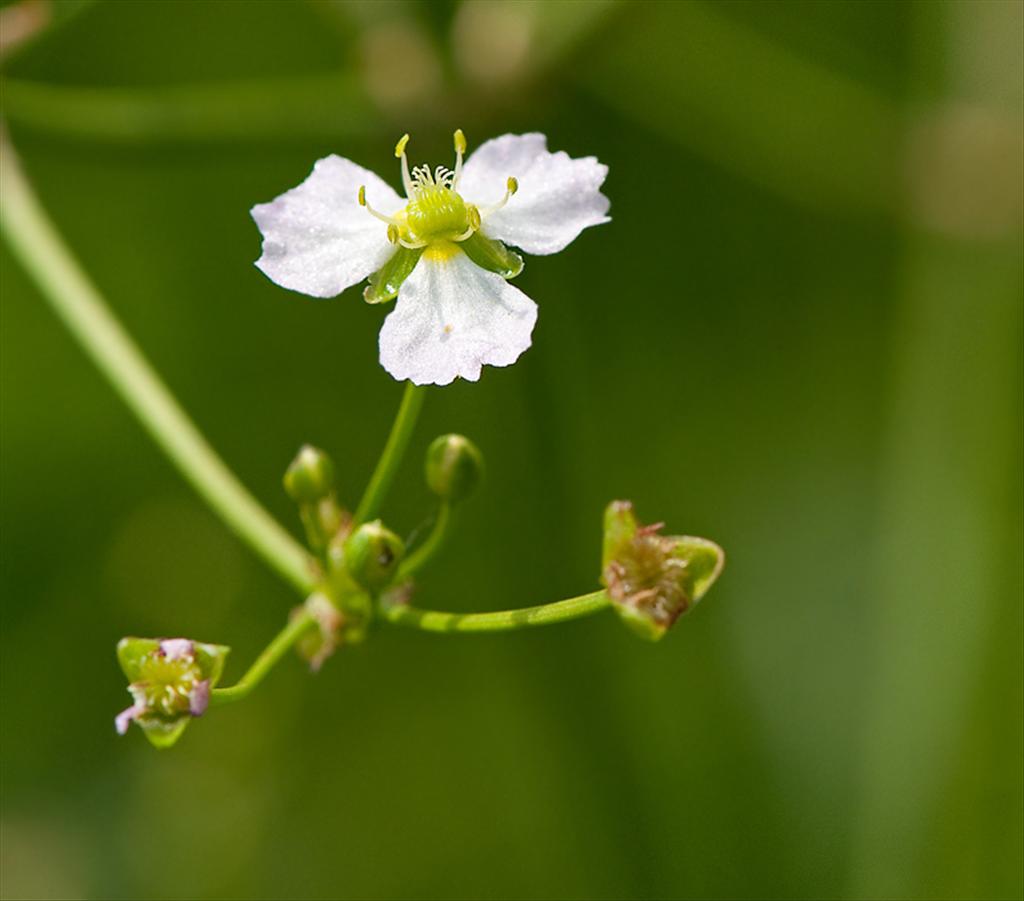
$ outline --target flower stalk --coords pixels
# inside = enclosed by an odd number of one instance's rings
[[[208,443],[110,311],[101,296],[60,238],[26,179],[6,134],[0,134],[0,223],[6,242],[37,284],[48,303],[174,465],[226,524],[286,581],[305,594],[313,589],[315,568],[312,558],[256,501]]]
[[[479,613],[458,613],[419,609],[398,601],[390,604],[382,603],[380,611],[382,619],[392,624],[410,627],[430,632],[449,633],[471,633],[512,631],[524,628],[548,625],[569,621],[597,613],[609,607],[612,603],[606,591],[601,590],[587,594],[546,604],[509,610]]]
[[[412,436],[425,396],[424,389],[408,382],[395,420],[383,451],[355,513],[354,522],[357,526],[377,516],[397,473]]]

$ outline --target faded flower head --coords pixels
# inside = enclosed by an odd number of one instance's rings
[[[607,222],[608,199],[599,191],[608,170],[593,157],[573,159],[563,152],[549,153],[544,134],[506,135],[486,142],[462,164],[467,142],[460,129],[454,133],[455,168],[419,166],[410,170],[406,153],[408,134],[399,141],[394,152],[400,160],[404,199],[373,173],[335,154],[318,161],[307,180],[269,203],[254,206],[252,214],[263,235],[263,252],[256,265],[279,286],[317,297],[332,297],[369,277],[364,297],[370,304],[398,299],[380,331],[380,363],[394,378],[421,384],[448,384],[458,377],[476,381],[483,365],[508,366],[529,347],[537,313],[536,304],[507,281],[522,271],[522,259],[504,245],[512,244],[533,255],[560,252],[587,227]]]
[[[724,565],[724,551],[716,544],[706,539],[688,536],[664,536],[659,534],[663,523],[639,526],[630,501],[613,501],[605,512],[602,580],[617,612],[630,627],[643,637],[653,640],[661,638],[680,616],[688,612],[701,598],[717,578]]]
[[[168,639],[151,639],[130,637],[120,640],[117,650],[119,662],[130,683],[128,689],[134,703],[115,717],[115,726],[119,734],[125,735],[132,721],[137,723],[156,747],[169,747],[178,739],[192,717],[201,716],[209,704],[211,690],[219,681],[229,647],[201,643],[182,638]]]

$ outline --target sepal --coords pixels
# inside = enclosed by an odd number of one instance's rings
[[[369,277],[369,283],[363,292],[364,300],[368,303],[375,304],[390,301],[396,297],[403,282],[411,274],[425,248],[413,248],[399,247],[394,254],[382,268]]]
[[[119,642],[117,649],[118,660],[129,683],[128,690],[134,702],[114,719],[117,732],[124,734],[132,721],[137,723],[154,746],[160,748],[170,747],[178,740],[192,718],[203,714],[209,703],[211,690],[220,682],[226,657],[230,650],[227,646],[197,642],[184,638],[158,639],[126,637]]]
[[[500,242],[487,237],[477,230],[468,238],[458,245],[474,263],[484,269],[498,274],[507,280],[519,275],[524,265],[523,258]]]
[[[725,555],[721,547],[707,539],[690,536],[664,536],[659,534],[663,524],[641,526],[635,517],[632,504],[627,501],[613,501],[605,511],[602,579],[618,615],[640,636],[650,640],[659,640],[679,617],[690,611],[716,580],[724,565]]]

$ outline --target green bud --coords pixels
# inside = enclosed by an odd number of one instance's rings
[[[652,640],[660,639],[679,617],[688,612],[703,596],[717,578],[724,565],[724,551],[716,544],[706,539],[689,536],[665,536],[658,534],[663,524],[639,526],[629,501],[614,501],[607,507],[605,517],[602,580],[617,612],[626,624],[643,637]]]
[[[456,503],[469,496],[479,482],[483,472],[483,458],[477,447],[466,437],[456,434],[446,434],[436,438],[428,448],[425,461],[425,473],[428,486],[432,492],[444,500]]]
[[[383,525],[379,519],[362,525],[347,538],[344,544],[344,564],[348,574],[356,584],[371,591],[376,591],[388,584],[394,576],[405,551],[403,540]]]
[[[284,478],[284,488],[294,501],[301,504],[313,504],[329,496],[334,488],[334,469],[332,461],[324,451],[307,444],[302,447],[286,471]]]

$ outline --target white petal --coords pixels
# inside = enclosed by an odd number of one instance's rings
[[[400,287],[395,310],[386,318],[380,333],[380,363],[394,378],[424,384],[448,385],[457,377],[478,381],[482,365],[509,366],[529,347],[537,313],[536,303],[500,276],[482,269],[452,245],[445,249],[427,248],[413,272]]]
[[[305,181],[268,203],[254,206],[251,213],[263,235],[262,257],[255,263],[272,281],[286,288],[317,297],[332,297],[362,280],[382,266],[395,250],[387,241],[387,225],[371,216],[358,202],[358,189],[365,184],[368,203],[389,216],[405,205],[398,195],[377,175],[339,156],[332,155],[318,161]]]
[[[146,706],[135,704],[119,713],[115,718],[115,729],[119,735],[123,735],[127,733],[130,723],[138,717],[146,712]]]
[[[194,655],[194,644],[190,639],[178,638],[176,639],[165,639],[160,642],[160,649],[168,660],[186,659],[191,660]]]
[[[508,177],[515,176],[520,187],[504,208],[485,217],[483,230],[487,235],[518,246],[530,254],[550,254],[562,250],[587,227],[610,221],[607,214],[611,202],[599,191],[609,170],[594,157],[572,159],[565,152],[549,153],[544,134],[533,133],[524,135],[507,135],[485,142],[466,161],[459,185],[459,193],[467,200],[482,208],[499,201],[504,194]]]

